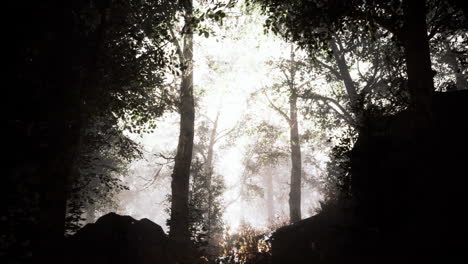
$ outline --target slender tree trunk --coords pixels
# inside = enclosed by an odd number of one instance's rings
[[[270,167],[269,166],[264,177],[265,181],[266,191],[266,203],[267,211],[268,223],[269,225],[273,225],[274,221],[274,215],[273,186],[273,181],[272,168]]]
[[[213,123],[213,127],[210,134],[210,138],[208,148],[207,158],[205,166],[205,170],[207,178],[208,200],[207,228],[207,232],[209,239],[211,236],[212,219],[212,215],[213,197],[211,187],[212,183],[213,167],[213,163],[214,147],[216,139],[217,133],[217,129],[220,112],[218,111],[215,121]]]
[[[411,106],[415,114],[415,118],[416,126],[423,129],[431,124],[431,118],[432,97],[434,89],[433,76],[434,74],[431,67],[430,53],[427,32],[425,0],[405,0],[405,23],[402,42],[404,46],[408,79],[408,85],[411,98]]]
[[[176,245],[180,247],[181,252],[186,253],[190,244],[189,222],[188,215],[189,181],[192,156],[194,132],[194,119],[195,113],[193,91],[193,32],[189,31],[183,32],[184,36],[183,56],[184,68],[182,74],[182,80],[180,88],[180,131],[178,144],[171,184],[172,194],[171,215],[169,236]],[[189,24],[193,14],[193,9],[192,0],[184,1],[186,24]]]
[[[294,92],[290,97],[290,137],[291,159],[292,164],[291,173],[291,184],[289,197],[290,217],[290,222],[293,223],[301,220],[301,174],[302,168],[300,144],[299,137],[297,117],[297,96]]]

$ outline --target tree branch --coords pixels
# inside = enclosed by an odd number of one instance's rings
[[[354,127],[357,127],[356,121],[354,119],[351,115],[344,107],[339,104],[339,102],[332,98],[321,95],[311,92],[307,92],[307,94],[303,94],[298,96],[305,99],[320,100],[326,103],[344,120],[349,124]],[[341,112],[341,113],[336,109],[329,104],[330,103],[331,103],[337,107]]]
[[[288,123],[290,125],[292,125],[292,123],[288,115],[285,113],[279,108],[275,105],[274,104],[269,98],[266,92],[264,90],[264,94],[268,101],[272,109],[273,109],[279,113]]]
[[[282,68],[280,68],[280,70],[283,74],[284,75],[288,85],[289,86],[291,85],[291,81],[289,77],[287,76],[286,71]]]
[[[391,19],[386,18],[376,15],[374,15],[360,11],[355,11],[356,18],[368,21],[373,21],[381,27],[387,30],[396,36],[398,40],[402,40],[402,34],[401,30],[400,30],[395,27],[395,23],[392,23]]]
[[[374,69],[371,77],[367,80],[366,80],[366,84],[364,88],[362,89],[361,94],[361,95],[365,95],[369,93],[369,92],[373,90],[375,85],[378,81],[376,81],[379,77],[380,79],[380,71],[379,62],[377,58],[374,58],[373,65],[373,69]],[[362,75],[359,69],[359,62],[357,62],[359,74],[362,77],[360,78],[367,79]]]
[[[229,135],[230,134],[237,128],[237,124],[230,129],[225,129],[219,133],[217,137],[216,137],[214,141],[215,143],[220,139],[224,137]]]
[[[171,35],[171,41],[176,47],[176,51],[179,57],[179,61],[182,65],[185,61],[185,60],[182,49],[178,40],[177,39],[173,30],[172,27],[169,27],[169,31]]]
[[[152,181],[148,183],[144,186],[143,185],[143,189],[139,190],[141,191],[144,190],[148,188],[152,185],[154,184],[154,183],[157,179],[161,171],[164,166],[161,166],[158,171],[157,171],[153,177]]]
[[[316,57],[316,61],[325,68],[327,69],[335,75],[338,79],[342,79],[341,74],[331,66],[327,64],[326,64],[317,58]]]

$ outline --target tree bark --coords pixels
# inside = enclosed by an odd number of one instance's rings
[[[302,176],[301,173],[302,169],[301,152],[300,147],[298,127],[297,116],[297,95],[293,92],[290,98],[290,138],[291,160],[292,164],[291,171],[291,182],[289,198],[290,218],[290,222],[293,223],[301,220],[301,180]]]
[[[193,4],[191,0],[186,0],[184,3],[186,31],[183,36],[184,45],[183,48],[183,58],[181,58],[183,62],[182,79],[180,87],[180,131],[177,150],[171,184],[172,196],[171,210],[170,229],[169,236],[172,240],[179,248],[180,252],[186,253],[188,251],[190,244],[189,221],[188,217],[189,185],[190,170],[192,157],[194,132],[194,119],[195,113],[193,91],[193,33],[189,26],[191,20],[193,15]]]
[[[402,37],[402,42],[404,47],[408,79],[408,84],[411,100],[411,107],[415,114],[414,116],[417,127],[426,128],[431,124],[432,116],[431,118],[432,97],[434,89],[433,76],[434,74],[431,68],[430,51],[427,33],[425,0],[404,0],[405,10],[405,20]]]
[[[44,154],[39,157],[41,167],[39,171],[40,178],[39,223],[39,235],[33,256],[37,263],[64,263],[63,251],[65,226],[66,204],[68,189],[68,182],[76,152],[79,136],[80,127],[79,122],[79,96],[77,84],[73,79],[68,68],[70,55],[67,49],[70,45],[69,39],[69,27],[66,10],[70,10],[61,5],[51,6],[45,6],[43,16],[45,20],[37,23],[44,23],[45,27],[49,29],[42,37],[40,49],[44,55],[40,63],[43,68],[42,76],[43,86],[40,94],[43,104],[39,110],[41,121],[45,126],[44,137],[39,142]]]
[[[218,111],[215,121],[213,123],[213,127],[210,134],[210,139],[209,141],[207,157],[205,165],[205,171],[207,175],[208,202],[207,227],[207,234],[210,239],[211,235],[212,215],[213,197],[211,187],[212,184],[213,166],[214,145],[216,144],[217,129],[220,112]]]

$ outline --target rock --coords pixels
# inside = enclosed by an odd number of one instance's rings
[[[454,92],[434,93],[432,114],[433,127],[418,134],[413,134],[411,128],[414,121],[411,115],[406,111],[394,116],[371,120],[366,128],[361,132],[353,150],[351,159],[352,187],[367,220],[382,229],[389,244],[403,244],[409,250],[419,252],[461,249],[466,237],[468,218],[464,212],[468,200],[466,194],[467,179],[468,141],[466,130],[468,118],[468,90]],[[403,242],[400,237],[405,237]]]
[[[463,257],[466,261],[468,226],[468,218],[465,210],[468,199],[466,191],[468,184],[468,135],[466,128],[468,124],[468,90],[461,91],[435,94],[432,113],[433,126],[426,131],[415,132],[412,128],[414,121],[410,112],[406,111],[394,116],[384,117],[369,121],[360,134],[351,154],[351,185],[355,199],[354,205],[349,206],[339,203],[312,217],[279,229],[272,236],[272,263],[437,263],[458,263]]]
[[[99,218],[95,224],[88,224],[67,240],[67,255],[69,259],[68,263],[77,264],[154,264],[160,263],[165,264],[170,262],[169,257],[167,254],[168,238],[160,226],[147,219],[136,220],[129,216],[122,216],[114,213],[110,213]]]
[[[342,204],[336,204],[325,209],[316,215],[293,224],[276,230],[271,239],[272,251],[272,264],[289,263],[380,263],[377,258],[376,252],[380,244],[379,230],[370,229],[359,219],[353,211],[355,207]]]

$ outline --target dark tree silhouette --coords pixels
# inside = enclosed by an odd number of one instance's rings
[[[179,91],[180,95],[179,109],[180,115],[180,132],[171,185],[172,192],[170,228],[169,237],[175,242],[174,246],[174,250],[181,250],[182,255],[186,254],[190,243],[188,202],[190,170],[192,158],[195,113],[193,91],[193,5],[192,0],[184,0],[180,2],[183,12],[184,24],[182,34],[182,41],[178,41],[173,33],[173,40],[175,43],[180,63],[182,66],[182,77]]]

